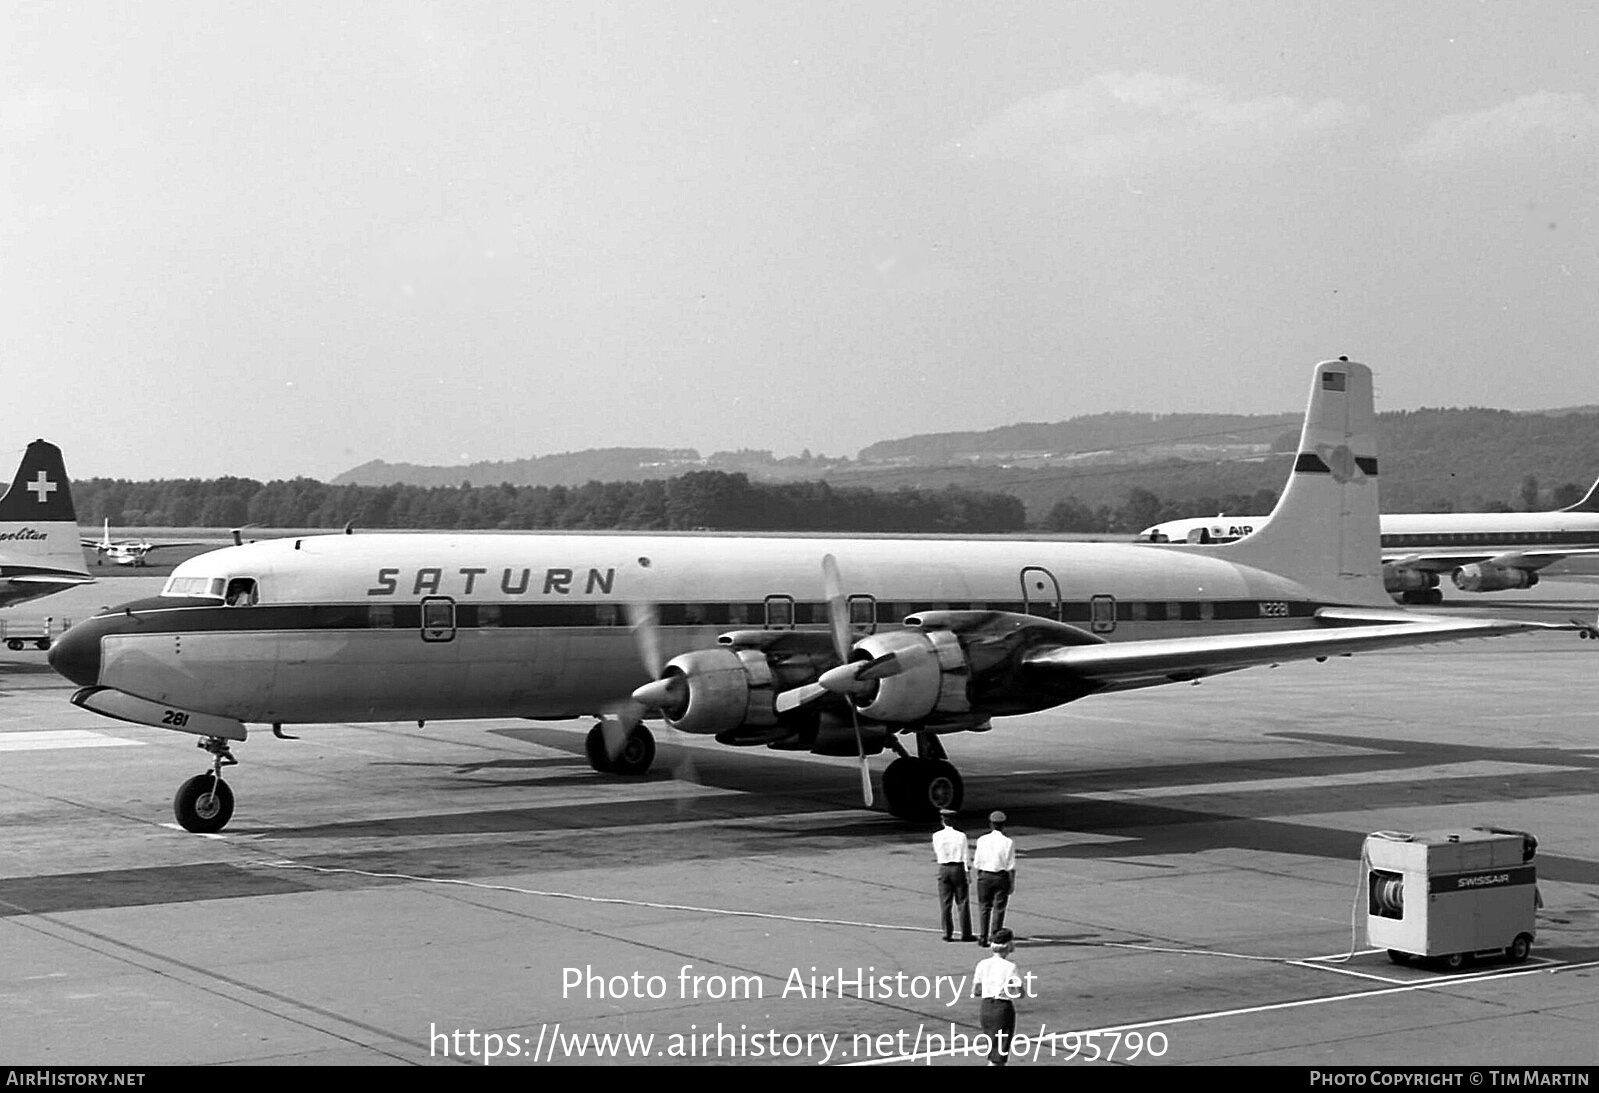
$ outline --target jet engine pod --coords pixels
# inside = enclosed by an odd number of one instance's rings
[[[970,677],[966,657],[958,637],[948,630],[906,630],[873,635],[855,643],[852,662],[892,656],[897,667],[894,674],[875,680],[870,688],[852,696],[862,717],[899,724],[920,722],[936,714],[966,713],[971,709],[967,686]]]
[[[694,734],[721,734],[748,727],[770,726],[776,724],[771,670],[764,656],[758,651],[717,648],[694,651],[674,658],[666,665],[661,678],[668,696],[660,705],[662,715],[673,728]]]
[[[1538,575],[1535,571],[1508,566],[1497,566],[1487,561],[1460,567],[1454,573],[1452,579],[1456,586],[1464,592],[1488,592],[1512,589],[1530,588],[1538,583]]]
[[[1402,566],[1384,565],[1382,571],[1385,590],[1391,593],[1424,591],[1438,587],[1439,582],[1438,573]]]

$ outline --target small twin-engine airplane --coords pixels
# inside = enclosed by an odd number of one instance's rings
[[[134,539],[112,540],[109,533],[109,519],[104,524],[102,537],[98,540],[86,538],[82,539],[82,547],[95,549],[97,556],[96,564],[102,564],[107,557],[116,565],[144,567],[148,565],[146,558],[152,551],[181,547],[200,545],[192,542],[152,543],[144,539]]]
[[[0,607],[10,606],[94,581],[86,569],[69,482],[59,448],[41,439],[28,445],[9,490],[0,499]]]
[[[1441,604],[1440,576],[1448,574],[1459,591],[1490,592],[1535,587],[1540,569],[1569,558],[1599,556],[1599,483],[1597,479],[1586,495],[1577,503],[1553,512],[1395,514],[1381,515],[1379,525],[1385,588],[1402,604]],[[1264,527],[1269,517],[1219,515],[1213,518],[1188,518],[1159,523],[1143,530],[1139,538],[1154,542],[1228,543]]]
[[[639,775],[656,751],[645,717],[728,744],[860,757],[865,803],[873,803],[867,757],[888,748],[898,756],[881,777],[890,810],[906,817],[960,805],[963,784],[942,743],[951,734],[989,730],[993,717],[1033,712],[1089,696],[1293,660],[1542,628],[1588,629],[1524,621],[1411,615],[1395,606],[1382,587],[1371,371],[1343,358],[1315,366],[1297,463],[1267,528],[1222,547],[1000,540],[626,535],[339,534],[259,542],[215,551],[181,563],[159,596],[127,604],[75,625],[50,651],[53,667],[80,686],[73,703],[110,717],[197,735],[214,765],[179,788],[174,810],[185,829],[216,832],[230,819],[234,797],[219,773],[250,721],[273,726],[305,722],[602,716],[585,743],[596,771]]]

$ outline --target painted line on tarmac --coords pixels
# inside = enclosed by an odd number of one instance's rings
[[[0,752],[29,751],[60,749],[132,746],[144,746],[144,742],[119,738],[88,730],[41,730],[0,733]]]
[[[340,874],[453,886],[590,903],[629,906],[641,908],[782,921],[806,924],[846,926],[920,933],[939,933],[934,928],[854,920],[801,916],[746,910],[677,904],[617,897],[604,897],[548,890],[542,890],[456,879],[370,871],[358,869],[308,865],[287,860],[253,860],[243,864],[250,867],[308,871],[326,874]]]
[[[1074,798],[1119,801],[1263,792],[1290,789],[1310,789],[1352,785],[1356,786],[1441,779],[1507,775],[1511,776],[1582,771],[1589,768],[1559,765],[1488,761],[1479,760],[1426,766],[1402,766],[1391,769],[1354,772],[1342,774],[1240,780],[1202,784],[1191,784],[1120,790],[1071,793]]]
[[[1083,1038],[1102,1036],[1244,1016],[1340,1002],[1355,1001],[1404,993],[1535,975],[1553,974],[1582,968],[1599,966],[1599,960],[1586,963],[1462,977],[1451,977],[1359,992],[1314,997],[1248,1007],[1199,1013],[1120,1025],[1050,1034],[1036,1040],[1053,1044],[1071,1042],[1081,1045]],[[873,1066],[894,1063],[926,1062],[935,1057],[951,1057],[973,1054],[969,1046],[839,1064],[846,1066]]]

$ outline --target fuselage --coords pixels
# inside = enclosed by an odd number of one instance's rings
[[[550,718],[596,713],[650,678],[629,625],[629,604],[651,604],[658,618],[662,657],[713,646],[726,631],[828,629],[822,557],[835,555],[855,635],[897,628],[906,616],[929,609],[995,609],[1060,619],[1111,640],[1303,627],[1323,605],[1292,580],[1200,551],[1160,550],[1144,545],[1052,541],[507,534],[321,535],[228,547],[190,559],[175,569],[162,595],[113,609],[76,625],[52,650],[52,665],[79,684],[107,686],[158,703],[253,722],[368,721],[511,716]]]
[[[1599,513],[1555,511],[1534,513],[1467,513],[1389,514],[1379,517],[1380,539],[1385,555],[1408,551],[1466,551],[1488,553],[1530,548],[1553,549],[1582,549],[1599,547]],[[1139,534],[1142,539],[1174,542],[1199,541],[1224,543],[1247,535],[1267,524],[1267,516],[1221,516],[1168,521],[1147,528]]]

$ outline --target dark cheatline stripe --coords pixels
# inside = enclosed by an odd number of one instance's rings
[[[1301,452],[1297,458],[1293,469],[1294,473],[1332,473],[1329,467],[1315,452]]]
[[[156,610],[145,600],[130,632],[171,633],[295,631],[416,630],[423,624],[419,603],[362,603],[225,607],[209,602],[202,606],[174,607],[168,599]],[[455,603],[453,630],[595,627],[627,627],[626,611],[614,601],[586,603]],[[1101,598],[1100,611],[1113,601],[1115,622],[1146,622],[1307,618],[1325,603],[1305,601],[1226,600],[1222,601],[1147,601]],[[1086,601],[1061,603],[1058,616],[1053,602],[991,601],[879,601],[873,604],[875,625],[898,625],[906,616],[933,611],[985,610],[1040,616],[1083,626],[1109,621]],[[768,625],[763,601],[732,603],[678,602],[655,605],[662,626],[708,626],[724,629],[788,629],[788,623]],[[827,624],[827,604],[818,601],[792,603],[793,625],[814,627]],[[116,623],[122,612],[98,617]]]

